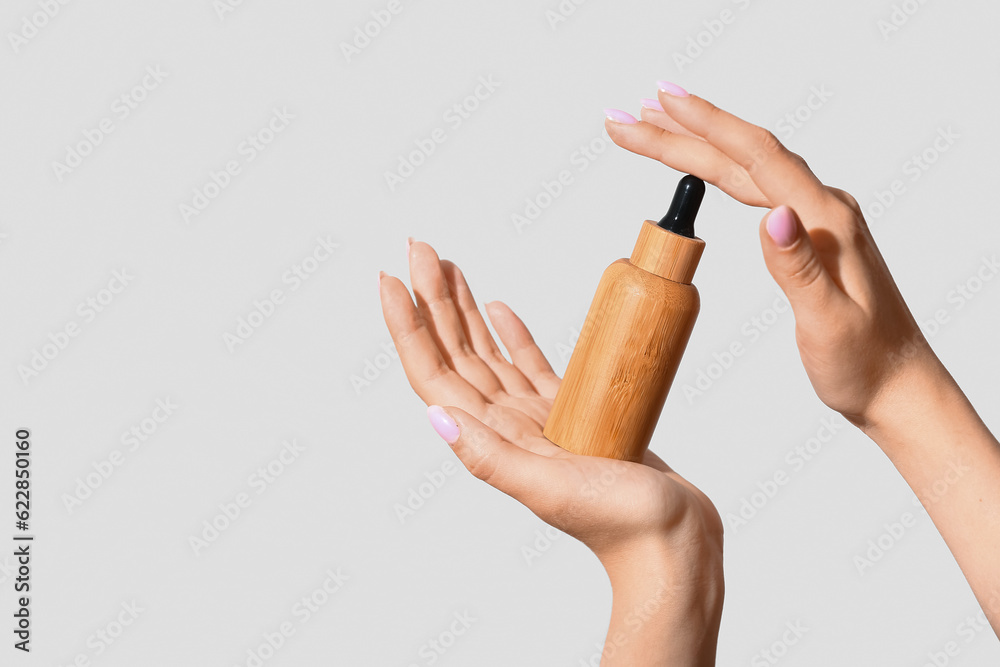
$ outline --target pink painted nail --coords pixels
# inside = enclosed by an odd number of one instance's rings
[[[444,410],[441,406],[435,405],[430,405],[427,410],[427,414],[430,422],[434,429],[444,440],[450,444],[454,444],[459,437],[460,433],[459,429],[456,423]]]
[[[658,99],[642,98],[641,101],[641,106],[644,108],[663,112],[664,110],[661,104]]]
[[[767,218],[766,227],[768,233],[778,246],[782,248],[786,248],[795,242],[797,235],[797,224],[791,211],[786,205],[781,205],[771,211]]]
[[[614,122],[626,124],[635,124],[639,122],[636,118],[624,111],[609,108],[604,110],[606,117]]]
[[[667,81],[658,81],[657,83],[659,90],[674,96],[681,97],[685,97],[689,96],[689,93],[681,87],[674,83]]]

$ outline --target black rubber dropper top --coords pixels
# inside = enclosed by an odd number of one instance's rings
[[[665,216],[659,221],[658,226],[664,229],[689,238],[694,238],[694,222],[700,207],[705,191],[705,186],[702,180],[691,175],[685,175],[679,182],[669,209]]]

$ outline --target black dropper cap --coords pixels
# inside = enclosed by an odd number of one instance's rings
[[[659,221],[658,226],[664,229],[689,238],[694,238],[694,222],[700,207],[705,191],[705,186],[703,180],[691,175],[685,175],[679,182],[669,209],[665,216]]]

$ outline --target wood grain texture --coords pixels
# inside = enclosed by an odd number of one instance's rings
[[[685,237],[662,229],[654,221],[646,220],[642,226],[630,260],[637,267],[668,280],[690,284],[705,246],[701,239]]]
[[[694,285],[673,281],[637,267],[631,259],[619,259],[604,271],[543,432],[548,439],[571,452],[640,462],[649,443],[699,311],[699,295]],[[632,257],[674,276],[691,276],[705,243],[699,239],[688,239],[666,231],[647,221],[653,228],[644,225]],[[671,257],[659,256],[664,251]],[[657,238],[666,235],[675,239]]]

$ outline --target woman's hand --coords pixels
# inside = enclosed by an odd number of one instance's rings
[[[796,338],[803,365],[821,401],[862,427],[879,418],[879,401],[900,377],[913,367],[943,371],[905,303],[873,239],[856,201],[847,192],[823,185],[801,158],[784,147],[771,132],[742,120],[671,83],[661,82],[657,100],[644,100],[640,123],[624,112],[609,111],[605,126],[612,140],[620,146],[710,182],[743,203],[774,209],[760,222],[760,235],[766,267],[789,298],[795,314]]]
[[[615,596],[605,664],[661,664],[648,659],[654,655],[675,664],[713,664],[723,594],[721,518],[709,498],[649,452],[643,464],[570,454],[545,438],[542,431],[560,381],[521,320],[501,302],[486,304],[487,313],[512,359],[504,358],[485,323],[462,273],[454,263],[440,260],[431,245],[416,241],[408,247],[414,303],[405,285],[396,277],[380,274],[380,296],[384,317],[411,387],[428,406],[429,419],[472,474],[522,503],[544,521],[591,547],[608,572]],[[636,604],[655,610],[638,629],[624,625]],[[616,633],[622,637],[621,647],[613,640]]]
[[[773,208],[760,224],[760,239],[767,268],[788,297],[795,313],[796,338],[802,362],[820,399],[860,427],[881,447],[919,498],[950,548],[999,637],[1000,633],[1000,572],[996,557],[1000,550],[1000,445],[929,346],[901,296],[872,237],[857,202],[845,192],[822,184],[799,156],[787,150],[770,132],[742,120],[668,82],[659,82],[658,100],[643,100],[642,123],[622,111],[607,110],[606,130],[617,145],[708,181],[746,204]]]

